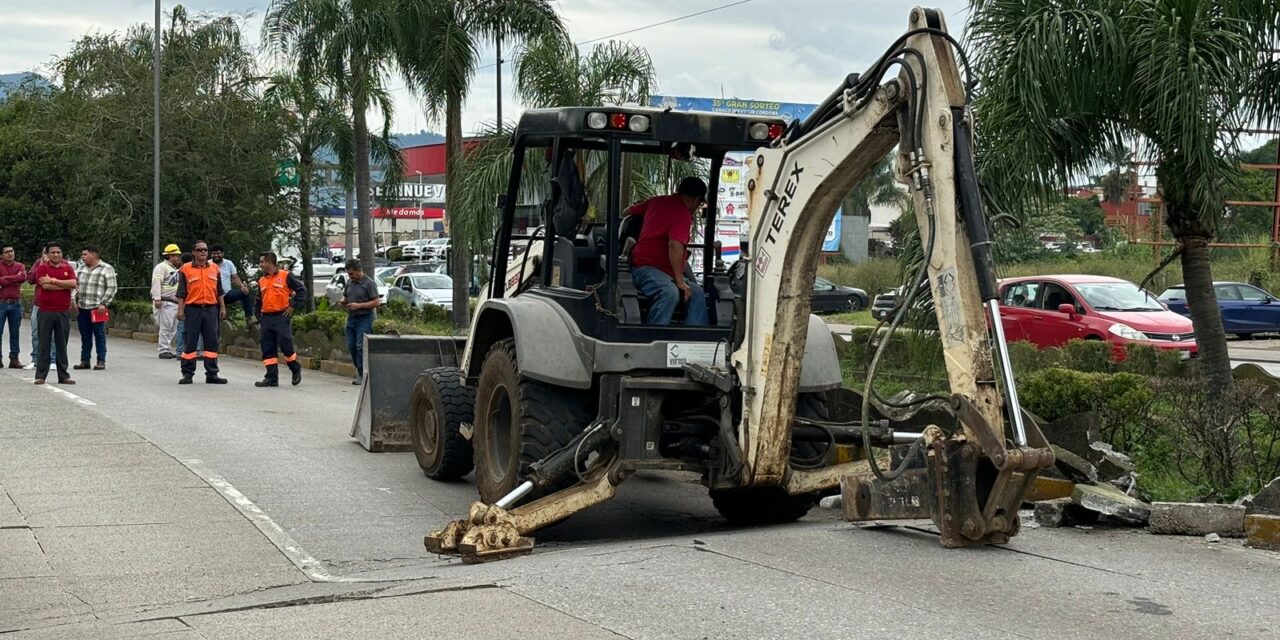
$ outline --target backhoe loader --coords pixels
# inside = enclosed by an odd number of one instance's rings
[[[433,479],[456,479],[474,470],[480,496],[467,516],[425,536],[427,549],[475,563],[529,552],[532,532],[613,498],[617,486],[640,469],[698,472],[720,514],[735,523],[779,523],[802,517],[820,492],[842,487],[849,520],[932,518],[947,548],[1005,542],[1019,531],[1018,506],[1037,473],[1054,462],[1048,444],[1020,409],[1001,326],[992,254],[974,170],[970,82],[960,74],[963,53],[936,10],[915,8],[907,29],[866,72],[849,76],[804,121],[632,107],[579,107],[526,111],[514,132],[513,164],[492,257],[490,283],[499,283],[477,307],[459,366],[430,368],[418,376],[411,399],[410,422],[419,463]],[[845,390],[833,338],[823,321],[810,314],[810,297],[824,235],[843,197],[896,145],[896,174],[913,198],[927,260],[903,290],[931,294],[951,391],[894,402],[878,397],[871,384],[881,355],[878,350],[860,391]],[[752,152],[749,197],[750,236],[739,262],[727,270],[710,242],[688,246],[702,255],[698,278],[707,294],[709,326],[646,324],[647,298],[636,288],[626,250],[637,226],[623,219],[637,157],[656,156],[705,174],[710,188],[700,238],[715,239],[717,184],[726,153]],[[545,196],[538,231],[517,236],[517,201],[531,190]],[[594,203],[583,181],[587,165],[608,185]],[[838,463],[831,451],[839,444],[856,445],[860,459]],[[827,406],[837,392],[856,410],[834,417]],[[508,260],[513,243],[526,243],[537,261]],[[885,333],[895,332],[913,301],[908,299]],[[530,159],[549,164],[548,171],[526,171]]]

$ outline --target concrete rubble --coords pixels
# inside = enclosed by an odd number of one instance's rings
[[[1280,516],[1280,476],[1269,483],[1250,500],[1246,509],[1247,513]]]
[[[1106,484],[1089,485],[1077,484],[1071,500],[1078,505],[1128,524],[1143,526],[1147,524],[1151,516],[1151,506],[1144,502],[1116,488]]]
[[[1072,498],[1059,498],[1035,503],[1034,514],[1035,522],[1046,527],[1068,527],[1082,525],[1091,525],[1097,522],[1100,514],[1085,508],[1073,502]]]
[[[1150,525],[1150,533],[1168,535],[1205,536],[1212,534],[1224,537],[1240,538],[1244,536],[1244,527],[1245,507],[1222,504],[1154,502],[1151,506]]]
[[[1280,551],[1280,515],[1250,514],[1245,516],[1244,525],[1247,540],[1246,544],[1251,547],[1261,549]]]

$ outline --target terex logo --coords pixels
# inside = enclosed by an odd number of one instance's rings
[[[781,231],[799,183],[799,177],[803,170],[796,162],[793,167],[777,207],[770,222],[770,227],[766,237],[766,243],[775,244],[777,240],[776,233]]]

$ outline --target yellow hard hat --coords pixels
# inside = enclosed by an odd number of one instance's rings
[[[164,249],[164,255],[180,254],[181,250],[177,244],[169,243]]]

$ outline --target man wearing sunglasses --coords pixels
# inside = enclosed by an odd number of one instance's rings
[[[687,304],[684,326],[702,326],[709,323],[705,294],[695,279],[686,276],[691,273],[686,264],[694,214],[705,202],[707,184],[699,178],[690,176],[683,179],[674,194],[650,198],[625,210],[626,215],[642,216],[643,221],[639,236],[631,253],[633,281],[640,292],[652,300],[646,323],[654,325],[669,325],[680,301],[684,300]]]
[[[191,384],[195,373],[199,342],[203,340],[203,356],[206,384],[225,384],[228,380],[219,377],[218,356],[218,323],[225,315],[225,292],[222,286],[221,271],[218,266],[209,261],[209,245],[202,240],[195,243],[192,262],[181,266],[177,295],[178,303],[177,318],[185,323],[183,351],[181,355],[181,378],[178,384]]]

